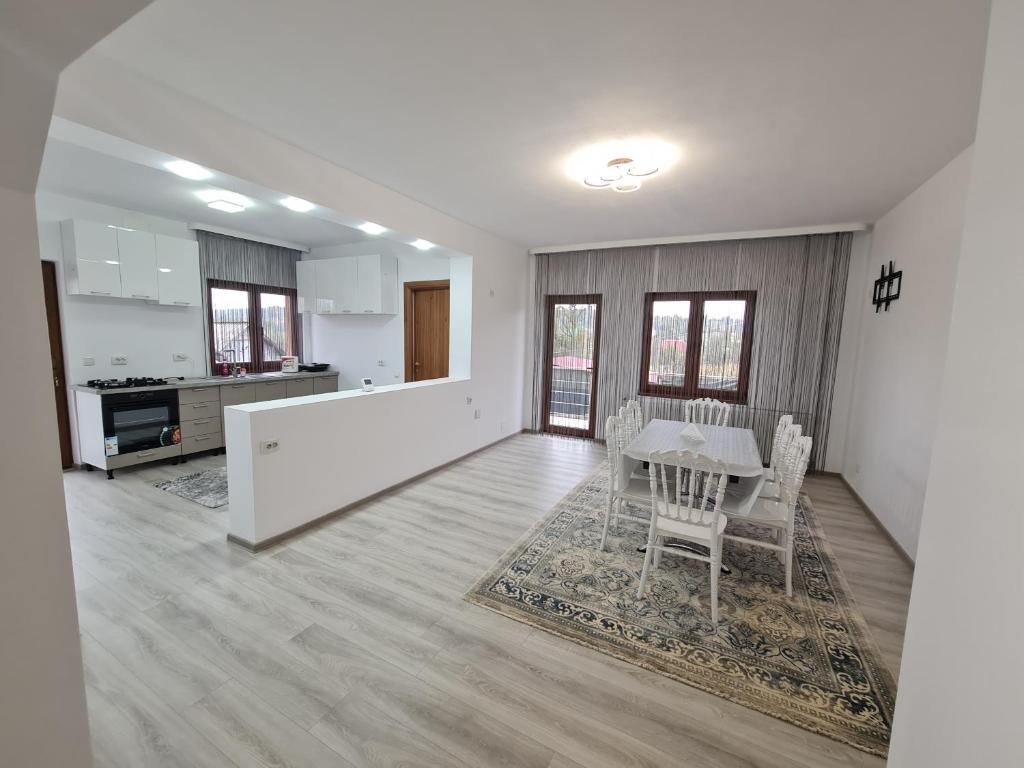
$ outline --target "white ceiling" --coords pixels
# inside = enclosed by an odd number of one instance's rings
[[[875,220],[973,141],[988,14],[988,0],[857,0],[687,1],[499,0],[306,0],[294,4],[273,0],[158,0],[94,50],[388,187],[509,240],[532,246]],[[564,160],[583,144],[628,136],[653,136],[680,144],[684,154],[676,169],[631,195],[582,188],[565,177]]]
[[[295,213],[275,203],[283,196],[247,182],[219,175],[207,182],[189,181],[157,167],[125,159],[51,137],[46,144],[38,185],[39,189],[190,223],[200,223],[311,247],[363,241],[367,237],[357,230],[307,214]],[[212,187],[225,188],[248,196],[255,204],[244,212],[231,214],[211,209],[195,195],[196,191]]]

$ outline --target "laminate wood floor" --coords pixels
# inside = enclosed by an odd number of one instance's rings
[[[101,473],[69,472],[65,476],[93,748],[97,768],[167,766],[417,766],[559,768],[645,766],[879,766],[881,760],[655,674],[587,649],[462,601],[465,591],[517,538],[603,460],[603,447],[590,442],[522,434],[256,556],[226,543],[227,506],[213,511],[151,487],[152,482],[223,464],[223,457],[203,457],[183,466],[159,465],[119,472],[112,482]],[[897,674],[912,571],[836,478],[815,476],[805,486],[892,673]]]

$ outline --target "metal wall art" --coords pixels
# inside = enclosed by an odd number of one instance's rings
[[[874,283],[872,302],[877,313],[882,306],[888,311],[890,303],[900,297],[902,282],[902,270],[895,272],[893,261],[889,260],[888,274],[884,263],[881,268],[880,276]]]

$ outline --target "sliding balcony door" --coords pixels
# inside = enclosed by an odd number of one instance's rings
[[[599,357],[601,296],[597,295],[548,296],[545,348],[544,358],[546,367],[543,416],[543,430],[550,433],[593,438],[595,430],[597,396],[596,392]]]

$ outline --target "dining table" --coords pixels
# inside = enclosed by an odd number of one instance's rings
[[[687,450],[726,464],[729,478],[751,478],[743,484],[744,492],[737,497],[735,515],[748,514],[760,494],[764,481],[764,468],[754,432],[747,428],[702,424],[695,425],[703,437],[704,441],[696,441],[683,435],[689,423],[674,420],[652,419],[641,431],[638,436],[625,447],[622,453],[622,477],[630,477],[642,463],[648,461],[651,453],[674,450]],[[679,542],[680,548],[696,550],[699,546]],[[722,572],[729,573],[728,567],[723,565]],[[646,551],[646,547],[641,547],[638,551]]]

